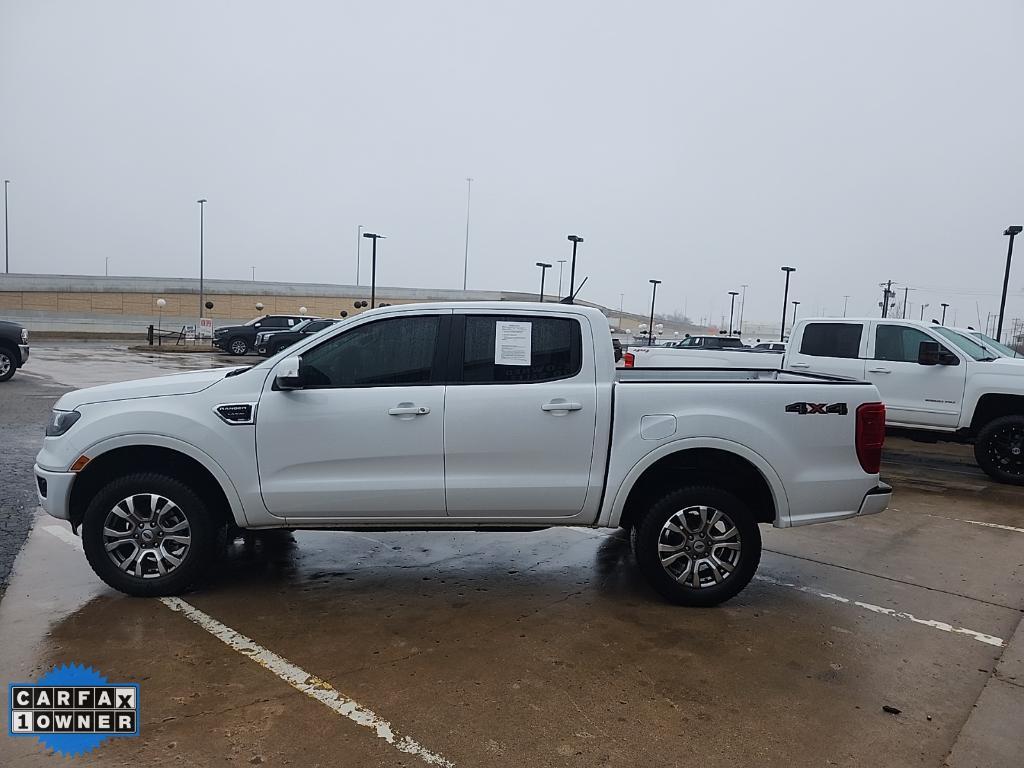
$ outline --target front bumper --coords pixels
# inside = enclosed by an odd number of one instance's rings
[[[37,497],[40,505],[47,514],[59,519],[70,520],[70,498],[72,486],[77,474],[70,472],[59,472],[43,469],[37,463],[34,467],[36,482]]]
[[[892,487],[885,483],[879,482],[878,486],[867,493],[864,498],[858,512],[858,516],[880,513],[886,509],[890,502],[892,494]]]
[[[28,344],[19,344],[20,360],[19,367],[25,365],[29,359],[30,353],[30,348]]]

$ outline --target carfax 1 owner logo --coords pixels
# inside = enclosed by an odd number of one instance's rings
[[[112,683],[93,669],[76,664],[58,666],[34,683],[9,683],[8,720],[10,737],[34,737],[46,747],[65,756],[75,756],[91,752],[107,738],[137,736],[139,732],[139,686],[135,683]]]

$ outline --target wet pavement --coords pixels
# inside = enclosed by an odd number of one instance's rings
[[[1024,493],[973,474],[964,446],[924,446],[896,440],[885,472],[897,488],[891,510],[875,517],[783,531],[761,527],[766,549],[758,578],[738,597],[718,609],[684,609],[665,604],[643,583],[621,532],[572,529],[500,534],[303,532],[241,539],[230,547],[211,582],[179,602],[128,598],[105,587],[90,571],[66,523],[38,516],[0,607],[0,677],[31,680],[58,663],[90,664],[112,680],[141,682],[142,736],[105,742],[85,763],[101,765],[404,765],[615,766],[629,764],[724,766],[1020,766],[1024,743]],[[44,413],[63,386],[128,369],[119,350],[73,349],[40,353],[38,367],[0,387],[0,415],[21,425],[17,460],[30,462],[31,397]],[[0,740],[0,765],[46,766],[57,761],[32,739]],[[391,724],[391,741],[378,728],[358,721],[365,709]],[[160,367],[203,366],[189,359],[159,359]]]

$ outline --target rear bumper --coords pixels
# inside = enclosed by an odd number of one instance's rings
[[[41,507],[50,515],[56,518],[70,520],[70,497],[72,487],[76,474],[69,472],[59,472],[43,469],[36,463],[34,470],[36,481],[37,498]]]
[[[20,360],[19,367],[25,365],[29,359],[30,353],[30,348],[28,344],[20,344],[19,346]]]
[[[890,502],[892,494],[892,487],[885,483],[879,482],[878,486],[867,493],[864,498],[858,512],[858,516],[880,513],[886,509]]]

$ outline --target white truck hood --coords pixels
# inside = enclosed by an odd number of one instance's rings
[[[66,394],[59,399],[54,407],[59,410],[72,410],[82,405],[147,397],[192,394],[203,390],[223,379],[231,371],[245,366],[239,366],[234,368],[221,368],[181,373],[98,386],[77,390]]]

